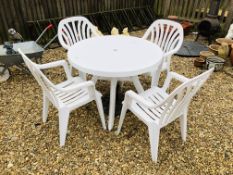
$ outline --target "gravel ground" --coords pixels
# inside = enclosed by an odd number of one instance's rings
[[[150,156],[148,134],[146,126],[135,117],[132,113],[128,112],[126,118],[121,134],[117,136],[114,134],[119,118],[116,119],[114,130],[112,132],[104,131],[101,127],[95,103],[91,103],[72,112],[70,119],[68,136],[66,141],[66,145],[62,148],[59,147],[58,128],[58,115],[57,111],[54,107],[50,107],[48,122],[43,124],[41,117],[42,107],[42,93],[40,87],[32,76],[23,74],[18,70],[13,68],[11,78],[0,85],[0,174],[99,174],[103,175],[107,174],[111,175],[126,174],[199,174],[219,174],[228,175],[233,174],[233,89],[233,68],[227,64],[222,72],[215,72],[194,98],[190,106],[188,116],[188,135],[186,143],[182,143],[182,141],[179,130],[179,124],[178,120],[169,125],[161,130],[158,163],[153,163]],[[172,70],[189,77],[196,76],[203,71],[193,66],[193,62],[194,58],[186,58],[174,56],[172,59]],[[66,54],[62,48],[56,48],[58,49],[48,50],[43,54],[43,63],[66,58]],[[46,72],[48,76],[57,82],[63,79],[64,75],[60,69],[56,69]],[[109,93],[109,82],[101,81],[95,86],[104,94]],[[144,87],[149,89],[150,77],[140,77]],[[134,88],[130,82],[123,85],[123,91]],[[131,34],[140,36],[143,32],[135,32]]]

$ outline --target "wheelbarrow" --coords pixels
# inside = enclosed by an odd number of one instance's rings
[[[56,35],[45,45],[43,47],[38,44],[38,42],[45,32],[50,29],[53,28],[53,24],[49,24],[43,31],[37,39],[36,41],[28,41],[16,43],[10,44],[12,43],[7,42],[6,41],[4,45],[0,45],[0,82],[5,81],[9,78],[10,74],[9,67],[14,66],[16,66],[22,70],[26,71],[27,73],[27,70],[23,63],[25,63],[24,62],[20,54],[16,51],[20,48],[30,59],[35,59],[36,62],[39,62],[44,51],[49,45],[50,44],[56,39],[57,35]]]

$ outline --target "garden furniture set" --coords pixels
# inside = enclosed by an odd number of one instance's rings
[[[125,93],[125,97],[122,108],[118,128],[116,132],[119,135],[127,110],[129,110],[143,122],[148,126],[151,152],[152,160],[156,162],[158,156],[159,130],[178,118],[180,119],[181,136],[184,142],[186,140],[187,132],[187,117],[189,104],[192,98],[208,78],[213,71],[213,68],[195,77],[190,79],[171,71],[170,66],[171,56],[178,51],[182,44],[183,40],[183,30],[181,24],[168,20],[157,20],[151,25],[142,38],[118,35],[112,36],[99,36],[95,29],[94,25],[83,17],[80,16],[63,19],[59,24],[58,29],[58,36],[60,44],[67,50],[68,61],[70,65],[64,60],[54,62],[45,64],[37,64],[31,61],[20,49],[19,52],[31,72],[42,88],[43,92],[43,112],[42,117],[44,122],[47,120],[49,103],[51,103],[58,109],[59,117],[59,126],[60,146],[64,146],[65,144],[70,111],[80,107],[94,100],[96,101],[101,121],[102,127],[106,129],[105,119],[101,97],[101,93],[95,89],[95,83],[98,78],[111,81],[110,94],[110,98],[108,122],[108,130],[113,129],[115,114],[116,86],[118,81],[132,81],[138,93],[138,94],[130,90]],[[41,70],[51,68],[58,66],[62,66],[66,74],[67,80],[59,84],[53,84]],[[148,74],[152,76],[151,88],[144,90],[139,80],[138,76],[144,74]],[[182,83],[170,93],[168,91],[172,78],[177,80]],[[166,78],[162,87],[158,87],[160,72],[166,70]],[[72,77],[72,68],[79,70],[79,77]],[[86,74],[91,74],[93,78],[87,81]]]

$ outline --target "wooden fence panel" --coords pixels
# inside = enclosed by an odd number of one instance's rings
[[[152,6],[155,0],[0,0],[0,42],[7,39],[7,30],[10,28],[14,28],[18,31],[25,36],[29,33],[27,25],[27,21],[34,21],[47,19],[54,18],[59,19],[65,17],[77,15],[83,15],[87,14],[113,10],[127,8],[147,6]]]
[[[178,16],[179,19],[184,19],[189,20],[193,22],[198,22],[206,16],[209,10],[210,2],[209,0],[158,0],[155,4],[155,10],[158,15],[166,18],[170,15],[173,15]],[[229,27],[229,24],[233,21],[233,17],[231,15],[227,15],[229,14],[229,9],[232,8],[232,0],[222,0],[220,5],[219,16],[220,23],[225,27],[222,28],[226,31]],[[225,22],[228,21],[228,23]],[[231,18],[229,19],[226,18]]]
[[[0,0],[0,42],[7,39],[7,30],[10,28],[14,28],[25,36],[29,33],[29,29],[27,25],[27,21],[32,21],[48,19],[53,18],[59,19],[64,17],[78,15],[82,15],[106,11],[136,7],[149,6],[153,6],[156,14],[161,17],[165,17],[165,18],[169,15],[176,15],[181,19],[185,19],[190,20],[194,22],[198,22],[207,15],[209,8],[209,0]],[[232,15],[227,16],[229,13],[229,8],[233,5],[231,0],[222,0],[221,5],[221,9],[219,15],[220,22],[224,25],[224,29],[228,29],[229,26],[232,21],[233,17]],[[142,17],[147,14],[140,13],[132,14],[133,15],[137,15]]]

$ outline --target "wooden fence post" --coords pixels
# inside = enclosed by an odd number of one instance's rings
[[[164,10],[163,15],[166,19],[168,17],[169,13],[171,0],[165,0],[164,5]]]
[[[230,5],[229,3],[230,7],[229,5],[228,13],[225,25],[224,26],[224,32],[228,31],[229,28],[232,22],[233,18],[233,0],[231,0]]]

